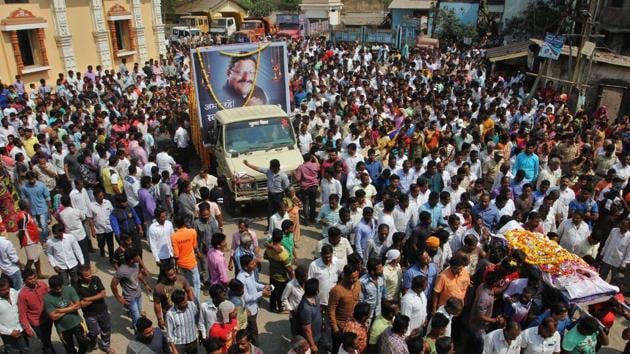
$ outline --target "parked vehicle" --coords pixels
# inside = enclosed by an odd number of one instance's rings
[[[220,34],[226,36],[230,36],[237,31],[237,23],[235,17],[225,17],[223,18],[213,19],[211,22],[210,32],[213,34]]]
[[[233,38],[235,42],[240,43],[244,43],[257,42],[261,38],[265,36],[274,35],[277,31],[277,27],[271,22],[269,18],[265,17],[258,18],[246,18],[241,26],[240,30],[233,34]]]
[[[301,35],[300,21],[299,14],[295,13],[280,13],[276,15],[276,24],[278,28],[277,34],[291,38],[299,38]]]
[[[169,41],[178,41],[184,38],[192,36],[198,36],[202,33],[199,29],[195,28],[188,27],[182,26],[176,26],[171,28],[171,31],[169,37]]]

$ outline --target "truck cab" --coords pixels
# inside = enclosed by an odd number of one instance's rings
[[[211,22],[210,32],[214,34],[220,34],[226,36],[230,36],[237,31],[237,23],[235,18],[231,17],[226,17],[222,18],[214,19]]]
[[[201,35],[202,32],[198,29],[185,26],[176,26],[171,28],[171,31],[169,37],[169,41],[178,41],[184,38],[193,36],[197,36]]]
[[[278,28],[277,34],[281,36],[287,37],[292,39],[295,38],[300,38],[301,34],[299,14],[295,13],[280,13],[276,15],[276,24]]]
[[[213,149],[213,155],[216,159],[218,175],[226,176],[228,181],[225,193],[224,202],[231,213],[238,213],[239,208],[248,203],[267,199],[268,186],[266,175],[245,166],[244,160],[255,166],[268,168],[270,159],[279,159],[281,168],[289,177],[292,184],[296,184],[292,172],[304,161],[297,146],[296,136],[288,114],[276,105],[263,105],[222,110],[216,113],[216,139]]]
[[[256,42],[262,37],[275,34],[277,30],[276,26],[267,18],[262,17],[260,18],[246,18],[242,24],[240,30],[234,34],[234,38],[235,42],[240,43],[251,43]]]

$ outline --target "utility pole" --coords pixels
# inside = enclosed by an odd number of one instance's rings
[[[575,68],[573,72],[572,79],[579,94],[581,94],[582,88],[583,69],[582,66],[583,62],[582,57],[585,44],[591,37],[593,26],[595,24],[599,10],[599,6],[600,0],[591,0],[589,6],[589,11],[584,25],[582,31],[580,45],[577,55]],[[589,60],[593,61],[593,55],[589,55]],[[580,108],[577,106],[576,110]]]

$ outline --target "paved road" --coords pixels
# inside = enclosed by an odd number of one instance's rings
[[[108,294],[106,300],[111,314],[113,331],[112,338],[112,347],[118,354],[125,353],[127,344],[133,333],[130,319],[124,310],[111,294],[109,286],[114,273],[106,258],[101,258],[96,252],[92,257],[92,266],[105,285]],[[286,353],[289,348],[290,334],[288,318],[288,314],[277,314],[267,311],[267,302],[263,299],[258,318],[261,348],[264,352],[274,354]],[[298,263],[307,264],[313,259],[313,251],[320,236],[319,230],[312,227],[302,227],[302,239],[297,243]],[[629,326],[630,322],[618,319],[612,331],[610,345],[599,352],[609,354],[622,352],[625,343],[621,338],[621,332],[623,328]],[[266,209],[263,205],[256,205],[245,211],[252,221],[251,228],[257,232],[260,241],[264,234],[265,220],[262,216]],[[157,265],[151,261],[147,243],[144,243],[145,262],[152,275],[151,285],[155,284],[155,280],[157,273]],[[237,219],[226,217],[224,230],[229,239],[237,229],[236,223]],[[152,305],[147,296],[142,297],[142,310],[156,323]],[[53,343],[58,353],[64,353],[63,348],[56,333],[53,333]],[[264,261],[261,277],[261,282],[268,283],[268,263]],[[44,258],[43,263],[44,273],[49,275],[54,273]],[[41,347],[39,341],[35,340],[31,352],[37,353]],[[17,239],[12,235],[11,239],[18,248]],[[20,258],[25,259],[24,251],[19,250]],[[202,301],[208,300],[207,296],[202,296]],[[228,246],[232,241],[228,239]],[[201,348],[200,353],[204,352]]]

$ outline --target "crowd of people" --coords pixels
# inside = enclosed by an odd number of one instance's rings
[[[43,80],[27,88],[18,75],[11,84],[0,83],[0,200],[3,223],[0,244],[0,333],[7,353],[27,353],[34,337],[40,339],[43,353],[55,353],[51,340],[53,323],[67,353],[85,353],[96,348],[112,353],[110,312],[104,298],[109,294],[128,312],[135,332],[126,353],[197,353],[199,345],[209,353],[261,353],[257,317],[261,297],[268,297],[269,311],[286,314],[292,339],[290,353],[593,353],[609,343],[608,332],[619,315],[630,319],[623,296],[629,282],[630,245],[629,194],[630,159],[629,116],[609,117],[604,106],[595,112],[573,111],[567,105],[567,93],[550,82],[530,97],[523,73],[491,73],[480,49],[455,45],[418,49],[329,42],[322,38],[288,40],[290,91],[297,142],[305,161],[294,171],[284,172],[277,159],[265,166],[245,165],[268,176],[268,230],[259,238],[246,217],[238,221],[238,231],[229,237],[223,231],[222,200],[230,197],[225,176],[214,176],[212,166],[205,166],[192,178],[189,99],[190,73],[189,47],[226,41],[202,36],[198,41],[174,42],[160,59],[129,65],[124,61],[115,69],[89,66],[84,73],[61,73],[53,86]],[[604,279],[620,286],[621,292],[610,300],[587,307],[588,313],[571,305],[554,289],[545,284],[541,269],[527,263],[523,251],[509,247],[502,234],[515,228],[541,233],[587,261]],[[302,262],[297,255],[301,227],[311,225],[322,231],[311,261]],[[97,254],[108,259],[115,273],[108,290],[92,268]],[[155,309],[150,316],[142,309],[142,296],[151,297]],[[56,274],[47,278],[39,262],[47,261]],[[159,274],[151,274],[145,262],[157,262]],[[25,255],[17,251],[9,238],[17,237]],[[261,283],[260,272],[269,272],[269,285]]]

